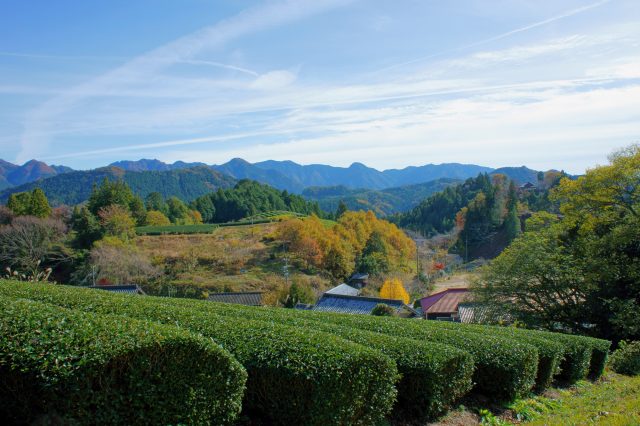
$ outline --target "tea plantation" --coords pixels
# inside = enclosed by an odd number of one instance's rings
[[[519,329],[356,315],[343,315],[272,308],[255,308],[193,300],[124,295],[75,287],[7,281],[0,281],[0,418],[14,423],[65,424],[236,424],[375,425],[386,419],[424,422],[446,413],[462,395],[479,394],[491,402],[507,402],[548,388],[554,380],[572,384],[587,377],[595,380],[602,374],[610,343],[598,339]]]

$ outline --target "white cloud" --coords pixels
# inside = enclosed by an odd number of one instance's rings
[[[249,87],[253,89],[267,91],[278,90],[290,85],[295,81],[297,77],[296,74],[286,70],[275,70],[261,75],[252,82]]]

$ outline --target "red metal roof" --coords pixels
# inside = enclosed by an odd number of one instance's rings
[[[423,312],[426,314],[451,314],[457,312],[459,304],[470,300],[470,291],[466,288],[452,288],[426,297],[420,300]]]

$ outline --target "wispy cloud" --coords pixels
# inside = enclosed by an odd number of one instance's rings
[[[47,126],[54,117],[69,110],[96,92],[104,92],[150,79],[160,71],[178,62],[196,60],[196,55],[224,45],[237,38],[271,28],[350,3],[351,0],[287,0],[275,2],[269,2],[263,5],[248,9],[233,17],[176,40],[142,55],[111,71],[88,82],[70,89],[63,95],[54,98],[44,103],[27,115],[25,130],[21,138],[21,151],[17,160],[22,161],[31,157],[46,140]]]
[[[377,71],[377,73],[385,72],[431,59],[453,53],[464,51],[510,37],[514,35],[528,31],[585,12],[611,2],[613,0],[601,0],[594,3],[581,7],[569,10],[562,13],[543,20],[532,23],[528,25],[511,30],[503,33],[452,49],[435,53],[399,63],[386,67]]]

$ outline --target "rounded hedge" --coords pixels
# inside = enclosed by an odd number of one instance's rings
[[[128,424],[132,425],[155,424],[231,424],[239,413],[247,374],[242,366],[227,352],[210,340],[176,328],[143,321],[70,310],[38,302],[0,297],[0,409],[0,417],[10,424]]]
[[[559,342],[554,341],[554,339],[533,334],[528,330],[511,327],[504,327],[473,324],[467,324],[447,322],[437,322],[440,327],[451,329],[507,337],[526,344],[529,344],[537,348],[539,356],[535,388],[536,392],[541,392],[548,388],[551,384],[554,376],[560,372],[560,365],[564,357],[565,350],[565,346]]]
[[[474,374],[475,390],[494,400],[511,400],[527,394],[534,385],[537,372],[538,352],[536,348],[530,345],[500,337],[479,335],[475,333],[455,331],[439,327],[435,321],[401,319],[397,318],[336,314],[300,311],[304,314],[317,320],[325,321],[394,336],[400,336],[424,342],[437,342],[468,351],[474,358],[476,365]]]
[[[222,315],[280,323],[303,329],[312,329],[326,332],[379,351],[387,355],[395,361],[402,378],[397,385],[398,393],[398,400],[394,408],[393,416],[399,418],[421,420],[432,419],[446,412],[456,400],[471,390],[474,367],[473,357],[467,352],[447,345],[431,342],[427,343],[401,337],[396,337],[320,321],[314,321],[299,311],[275,308],[255,308],[237,305],[207,302],[190,303],[191,308]]]
[[[328,334],[239,318],[230,318],[202,312],[172,302],[176,299],[132,296],[66,286],[38,285],[13,282],[1,282],[0,294],[33,299],[80,310],[123,315],[128,317],[146,319],[178,326],[211,338],[233,354],[248,372],[247,388],[242,412],[251,418],[274,424],[298,424],[317,425],[340,424],[375,424],[390,412],[396,397],[395,384],[399,377],[395,363],[382,353]]]

